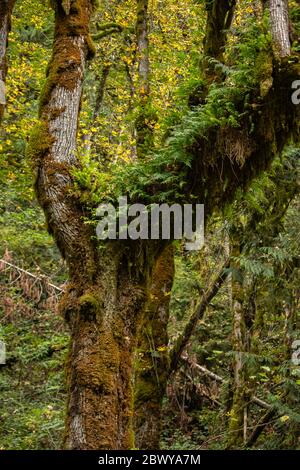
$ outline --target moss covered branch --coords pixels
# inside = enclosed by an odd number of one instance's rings
[[[236,4],[235,0],[226,1],[220,0],[206,0],[207,20],[206,29],[206,33],[204,41],[204,55],[208,57],[213,58],[221,62],[223,61],[224,50],[226,43],[228,29],[230,28],[233,17]]]

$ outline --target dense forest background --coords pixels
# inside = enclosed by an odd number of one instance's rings
[[[80,163],[72,168],[72,196],[83,209],[84,226],[95,230],[94,208],[104,200],[112,201],[117,193],[128,194],[132,200],[171,202],[199,200],[208,204],[205,248],[189,253],[179,241],[166,248],[174,252],[175,278],[170,282],[170,253],[158,261],[163,268],[154,275],[147,304],[152,316],[148,324],[143,316],[140,338],[135,345],[135,395],[133,417],[139,441],[130,447],[143,448],[148,438],[164,449],[300,449],[300,367],[298,362],[300,299],[299,243],[300,223],[298,119],[290,117],[298,105],[289,103],[290,108],[276,99],[285,85],[290,102],[299,52],[300,1],[288,1],[290,52],[282,56],[274,46],[268,2],[239,0],[231,3],[226,22],[210,36],[221,41],[221,50],[210,37],[208,19],[217,3],[193,0],[100,1],[95,8],[90,25],[89,61],[85,69],[78,125],[76,157]],[[70,2],[51,2],[36,0],[17,0],[13,7],[7,52],[6,99],[0,130],[0,339],[6,343],[6,364],[0,365],[0,449],[59,449],[66,438],[65,403],[73,389],[66,377],[70,361],[69,340],[76,342],[73,322],[68,320],[63,299],[72,279],[91,315],[91,289],[84,295],[74,272],[89,263],[79,255],[76,268],[64,254],[63,243],[45,210],[39,190],[36,199],[37,164],[50,139],[38,129],[50,107],[49,67],[55,36],[55,19]],[[88,448],[124,448],[127,444],[110,442],[84,444]],[[160,436],[152,435],[147,420],[157,425],[158,414],[162,419]],[[215,149],[218,145],[230,163],[217,159]],[[201,158],[218,162],[206,171]],[[59,63],[51,80],[61,80]],[[271,155],[265,162],[258,150]],[[101,398],[104,392],[97,381],[97,392]],[[146,279],[134,274],[137,285]],[[229,168],[239,175],[234,183]],[[164,313],[169,307],[169,317],[165,320]],[[95,370],[88,370],[92,381]],[[262,133],[260,119],[266,124]],[[111,253],[105,263],[115,258]],[[268,115],[264,115],[268,99]]]

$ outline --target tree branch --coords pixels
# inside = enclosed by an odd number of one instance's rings
[[[103,38],[113,34],[116,33],[120,33],[124,30],[123,29],[121,26],[114,23],[110,23],[105,25],[101,25],[97,28],[101,31],[91,36],[94,41],[97,41]]]
[[[227,1],[221,0],[206,0],[207,19],[206,28],[206,33],[204,41],[204,55],[208,57],[213,58],[221,62],[223,61],[223,55],[227,37],[227,30],[230,28],[232,21],[236,4],[236,0],[231,0]]]
[[[92,0],[75,0],[71,2],[69,14],[67,16],[60,0],[55,3],[55,27],[53,53],[48,68],[48,76],[40,102],[40,121],[33,130],[27,150],[27,154],[36,169],[36,191],[39,202],[45,213],[49,231],[53,235],[62,254],[67,260],[70,272],[81,284],[88,281],[93,275],[96,268],[94,249],[90,231],[84,223],[83,219],[84,213],[77,200],[69,194],[69,190],[73,183],[71,174],[72,168],[79,165],[76,153],[76,143],[78,122],[85,66],[88,58],[94,53],[89,33],[89,21],[92,10]],[[84,273],[78,273],[77,264],[80,258]]]
[[[179,362],[182,354],[188,343],[195,329],[198,322],[204,314],[206,309],[211,301],[215,296],[225,281],[228,275],[228,269],[230,265],[230,261],[226,260],[222,267],[211,283],[210,287],[208,289],[204,294],[200,302],[194,311],[180,336],[177,340],[170,354],[170,373],[174,372],[178,367]]]
[[[200,365],[193,361],[186,355],[182,355],[180,359],[184,364],[188,364],[188,365],[192,370],[196,370],[199,373],[207,376],[221,384],[225,383],[225,379],[218,375],[210,371],[206,368],[205,367]],[[255,396],[253,396],[250,402],[254,403],[260,407],[270,410],[272,407],[271,405],[263,400],[262,400]]]
[[[259,437],[263,431],[265,427],[269,424],[270,420],[271,420],[276,416],[277,412],[275,408],[271,407],[270,408],[267,412],[261,419],[253,431],[249,439],[246,441],[245,446],[247,448],[252,447]]]

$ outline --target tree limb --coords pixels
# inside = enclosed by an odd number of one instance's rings
[[[207,19],[206,28],[206,33],[204,41],[204,55],[208,57],[213,58],[221,62],[223,61],[223,55],[227,37],[227,30],[230,28],[233,17],[236,4],[236,0],[231,0],[227,1],[221,0],[206,0]]]
[[[203,297],[199,303],[191,316],[182,333],[176,342],[170,354],[170,373],[174,372],[177,368],[182,354],[188,343],[195,329],[198,322],[205,312],[206,309],[211,301],[215,296],[225,281],[228,275],[228,269],[230,265],[229,260],[226,260],[222,267],[211,283],[210,287],[208,289],[204,294]]]
[[[188,365],[192,370],[196,370],[199,373],[207,376],[221,384],[225,383],[225,379],[218,375],[210,371],[205,367],[200,365],[193,361],[186,355],[182,355],[180,359],[183,363]],[[255,396],[253,396],[250,401],[261,407],[269,410],[272,406],[266,402]]]
[[[274,416],[276,416],[277,412],[275,408],[271,407],[270,408],[267,412],[261,419],[253,431],[251,435],[247,441],[246,440],[245,447],[247,448],[252,447],[259,437],[263,431],[266,426],[267,426]]]
[[[73,184],[71,170],[79,164],[76,154],[76,143],[78,122],[85,66],[88,59],[93,53],[92,45],[89,33],[89,20],[93,7],[91,0],[76,0],[71,3],[70,11],[67,16],[59,0],[55,2],[55,32],[52,58],[48,67],[48,76],[40,102],[40,121],[33,130],[27,149],[27,154],[36,170],[36,190],[39,202],[45,213],[49,231],[53,235],[62,254],[68,262],[70,273],[73,272],[75,277],[80,277],[80,282],[90,279],[96,267],[94,250],[90,231],[83,222],[83,210],[75,199],[69,195],[69,189]],[[79,272],[77,267],[78,259],[81,259],[84,274]]]

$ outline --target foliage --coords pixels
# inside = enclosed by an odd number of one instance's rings
[[[74,187],[69,195],[84,203],[87,223],[95,223],[95,209],[100,203],[114,201],[121,195],[149,204],[156,202],[187,202],[186,184],[191,165],[193,147],[211,131],[218,128],[240,130],[256,104],[254,97],[265,98],[272,86],[272,63],[268,15],[262,12],[257,2],[240,0],[228,39],[224,63],[203,56],[202,44],[205,28],[205,2],[192,0],[162,2],[153,0],[150,6],[150,34],[151,98],[147,106],[148,125],[154,133],[154,148],[142,161],[137,161],[135,123],[143,110],[138,95],[138,65],[135,38],[135,4],[134,0],[114,1],[104,0],[98,4],[91,30],[97,52],[96,59],[87,65],[79,126],[77,151],[81,166],[73,171]],[[227,281],[209,304],[188,345],[187,352],[192,359],[223,378],[222,385],[183,367],[171,378],[163,410],[162,449],[224,449],[231,434],[227,423],[233,418],[232,399],[235,390],[232,384],[235,351],[232,342],[233,321],[232,284],[236,282],[243,285],[246,322],[247,347],[242,352],[246,396],[255,395],[273,405],[277,414],[267,426],[253,447],[261,449],[299,448],[299,367],[291,364],[292,342],[299,337],[299,150],[290,142],[283,156],[276,159],[269,170],[253,181],[246,193],[238,190],[234,202],[221,213],[216,214],[207,227],[206,245],[200,253],[186,253],[180,244],[176,244],[176,276],[171,295],[171,314],[168,328],[170,340],[167,350],[171,349],[193,312],[214,274],[223,263],[233,240],[239,244],[240,252],[232,257]],[[53,39],[53,12],[47,1],[17,0],[9,40],[9,66],[7,84],[8,105],[0,130],[0,256],[34,272],[38,278],[45,274],[60,285],[67,279],[65,265],[47,230],[43,215],[35,200],[31,165],[25,150],[30,133],[36,124],[40,92],[43,87]],[[0,268],[0,339],[5,340],[8,350],[7,365],[0,368],[0,447],[4,449],[57,449],[61,444],[65,393],[63,375],[68,336],[57,314],[29,298],[19,278]],[[299,2],[290,1],[290,8],[294,31],[293,52],[299,51]],[[248,435],[265,412],[251,402],[248,409]],[[216,78],[213,84],[200,67],[207,60]],[[250,122],[249,133],[255,135],[255,124]],[[243,154],[237,164],[243,167]],[[199,385],[207,394],[199,394]],[[70,2],[63,2],[67,10]]]

